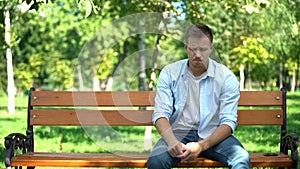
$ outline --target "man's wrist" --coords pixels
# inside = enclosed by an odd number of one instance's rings
[[[205,151],[206,150],[210,147],[209,146],[207,142],[208,141],[202,140],[200,141],[198,141],[198,143],[200,147],[201,151]]]
[[[164,139],[166,142],[168,146],[173,146],[177,144],[179,142],[175,136],[173,137],[171,137]]]

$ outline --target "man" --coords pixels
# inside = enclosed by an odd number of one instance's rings
[[[188,28],[185,37],[185,48],[188,58],[171,64],[162,69],[158,80],[153,117],[153,122],[157,130],[162,137],[154,147],[148,159],[148,168],[157,169],[173,168],[181,160],[190,160],[202,156],[221,161],[229,167],[237,169],[250,168],[250,162],[248,153],[237,139],[232,135],[237,124],[237,108],[239,96],[239,85],[237,79],[229,69],[209,58],[213,50],[213,36],[210,28],[206,25],[199,23]]]

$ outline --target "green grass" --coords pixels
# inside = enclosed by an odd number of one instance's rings
[[[143,143],[144,127],[87,127],[83,128],[79,127],[37,127],[34,129],[35,133],[35,151],[68,152],[104,152],[108,151],[115,152],[123,152],[127,151],[136,152],[143,152]],[[279,134],[280,128],[272,126],[264,127],[238,126],[234,136],[238,137],[248,151],[253,152],[275,152],[279,151]],[[26,129],[27,119],[26,106],[27,108],[27,98],[16,98],[16,113],[12,115],[7,114],[6,107],[6,97],[0,97],[0,127],[1,139],[0,148],[1,156],[0,163],[0,168],[5,168],[3,162],[3,158],[5,150],[3,144],[5,136],[13,132],[18,132],[25,133]],[[299,135],[300,127],[300,92],[296,93],[288,93],[287,126],[288,133],[295,132]],[[152,140],[154,144],[159,137],[153,128]]]

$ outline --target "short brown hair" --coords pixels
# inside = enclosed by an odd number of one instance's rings
[[[189,27],[186,32],[185,37],[185,43],[187,43],[189,37],[197,37],[201,38],[205,35],[210,41],[212,44],[213,42],[213,35],[211,29],[206,25],[202,23],[199,23],[195,24]]]

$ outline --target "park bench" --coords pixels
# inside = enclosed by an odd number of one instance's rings
[[[155,92],[147,91],[115,92],[88,92],[52,91],[36,91],[32,87],[29,94],[28,113],[28,128],[25,134],[13,133],[5,137],[5,145],[6,149],[5,160],[5,164],[7,168],[14,166],[26,166],[33,169],[36,166],[61,167],[106,167],[135,168],[143,168],[147,166],[148,153],[125,153],[121,155],[118,153],[85,153],[63,152],[38,152],[34,151],[34,127],[37,126],[137,126],[152,126],[152,110],[147,107],[153,106],[154,102]],[[264,126],[277,125],[279,131],[273,131],[278,137],[278,152],[262,152],[250,153],[251,163],[251,167],[264,167],[297,168],[298,162],[298,136],[295,134],[287,134],[286,123],[286,92],[283,88],[281,91],[241,91],[241,95],[239,100],[238,121],[239,126]],[[198,158],[191,161],[183,161],[178,164],[178,168],[188,168],[225,167],[222,163],[205,158]],[[23,153],[16,154],[17,149]],[[123,107],[118,109],[115,107]]]

